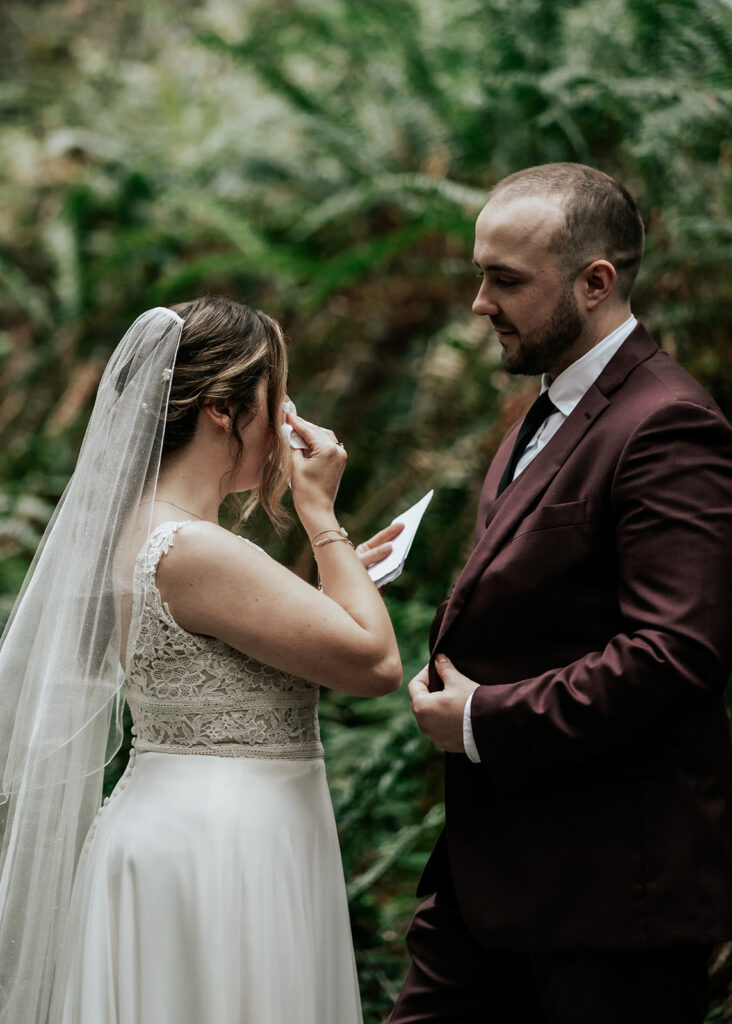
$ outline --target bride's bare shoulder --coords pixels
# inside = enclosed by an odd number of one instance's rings
[[[225,629],[231,615],[239,617],[243,609],[272,593],[281,594],[283,586],[291,574],[257,547],[223,528],[209,522],[185,523],[178,529],[165,557],[160,560],[157,571],[157,588],[178,623],[191,632],[216,636],[235,646]],[[295,583],[304,586],[296,577]]]
[[[173,543],[158,567],[158,580],[177,586],[194,581],[198,583],[204,578],[231,568],[235,565],[240,568],[252,559],[267,557],[259,548],[226,529],[211,522],[184,522],[176,531]]]

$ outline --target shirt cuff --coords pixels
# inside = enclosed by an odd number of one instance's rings
[[[473,694],[471,694],[466,703],[463,716],[463,740],[466,754],[472,763],[481,763],[481,759],[474,738],[471,719],[471,709]]]

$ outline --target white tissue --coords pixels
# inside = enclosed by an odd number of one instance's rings
[[[309,450],[310,446],[305,440],[288,422],[284,422],[281,426],[281,431],[293,449]],[[292,401],[283,402],[283,412],[296,414],[296,407]]]

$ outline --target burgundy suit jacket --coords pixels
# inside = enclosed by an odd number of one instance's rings
[[[445,652],[460,671],[479,683],[470,710],[481,765],[463,755],[446,755],[446,827],[421,879],[420,895],[452,883],[468,929],[488,948],[527,950],[634,949],[716,941],[732,937],[732,766],[729,723],[722,698],[732,659],[732,429],[709,395],[637,326],[548,444],[498,498],[495,493],[519,426],[509,431],[488,471],[480,501],[475,549],[432,628],[432,653]]]

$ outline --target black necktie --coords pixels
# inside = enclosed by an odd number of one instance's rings
[[[500,495],[512,480],[517,464],[529,443],[546,419],[557,410],[550,398],[547,390],[540,394],[527,413],[524,419],[515,442],[511,455],[498,486],[497,495]]]

